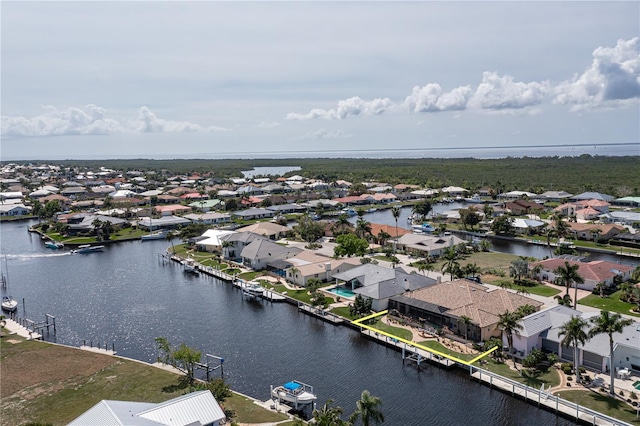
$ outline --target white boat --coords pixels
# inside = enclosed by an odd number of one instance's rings
[[[3,296],[1,304],[1,309],[9,312],[13,312],[16,311],[18,303],[16,300],[15,300],[10,296]]]
[[[60,249],[64,247],[64,244],[60,242],[52,241],[54,240],[50,240],[46,242],[45,243],[45,247],[51,249],[55,250]]]
[[[414,233],[433,233],[435,230],[430,224],[425,222],[425,223],[414,225],[412,225],[412,230],[413,228]]]
[[[103,251],[104,247],[103,245],[92,246],[87,244],[88,245],[81,245],[76,249],[71,251],[71,253],[76,254],[86,254]]]
[[[474,194],[473,196],[468,198],[464,198],[464,201],[468,203],[471,203],[480,204],[485,202],[480,198],[479,194]]]
[[[167,233],[166,231],[158,231],[149,234],[143,235],[140,237],[142,241],[151,240],[153,240],[166,239]]]
[[[244,297],[255,299],[254,298],[263,296],[264,292],[265,292],[265,288],[260,285],[259,283],[255,282],[249,282],[242,288]]]
[[[368,208],[370,209],[366,209],[365,212],[368,213],[373,213],[377,211],[377,208]]]
[[[183,266],[186,273],[198,274],[200,272],[197,268],[195,260],[191,258],[186,258],[181,262]]]
[[[351,208],[345,208],[341,210],[342,215],[343,214],[345,214],[350,217],[356,216],[357,214],[356,210]]]
[[[279,401],[283,401],[289,404],[293,404],[296,410],[301,406],[311,404],[316,401],[317,397],[313,392],[313,387],[298,381],[291,381],[280,386],[272,387],[271,391],[272,397],[276,398]]]

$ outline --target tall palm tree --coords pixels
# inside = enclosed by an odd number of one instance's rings
[[[422,271],[423,275],[428,276],[428,272],[435,270],[433,264],[422,261],[422,262],[418,264],[417,268],[421,273]]]
[[[412,209],[412,213],[420,217],[420,220],[424,220],[429,213],[430,213],[432,209],[432,204],[428,201],[422,201],[415,204]]]
[[[585,320],[577,316],[572,316],[570,320],[561,326],[557,336],[561,337],[564,336],[561,344],[566,347],[573,345],[574,349],[574,370],[576,374],[576,382],[580,384],[580,376],[578,363],[579,353],[579,346],[580,344],[584,345],[589,338],[585,330],[588,324]]]
[[[577,305],[577,285],[584,283],[584,279],[578,272],[579,268],[578,264],[571,265],[569,262],[565,261],[565,266],[561,266],[557,268],[554,272],[558,275],[559,282],[566,286],[566,295],[570,294],[569,293],[569,289],[572,283],[575,283],[575,287],[574,308],[575,309]]]
[[[395,220],[396,237],[395,238],[394,253],[395,255],[398,238],[398,221],[400,214],[401,210],[400,206],[392,206],[391,211],[392,215]]]
[[[361,217],[357,219],[355,232],[358,237],[361,238],[369,240],[369,238],[371,235],[371,224],[365,219]]]
[[[384,422],[384,416],[379,407],[382,403],[381,399],[370,394],[368,390],[364,390],[361,395],[361,398],[356,403],[357,410],[349,417],[349,421],[354,424],[358,418],[361,420],[363,426],[368,426],[373,423],[375,424]]]
[[[458,271],[460,266],[458,260],[459,256],[457,252],[453,247],[448,247],[445,251],[442,257],[444,261],[441,271],[446,273],[450,273],[450,279],[453,280],[454,272]]]
[[[551,239],[555,237],[556,235],[556,230],[552,228],[548,228],[545,232],[546,242],[548,250],[549,248],[550,253],[550,257],[553,257],[553,252],[551,249]]]
[[[589,339],[599,334],[607,334],[609,337],[610,359],[610,392],[611,396],[615,396],[614,383],[615,376],[614,371],[614,348],[613,333],[621,333],[625,327],[633,323],[633,321],[629,319],[623,319],[620,314],[616,313],[612,314],[608,311],[601,311],[599,316],[591,318],[591,322],[594,326],[588,333]]]
[[[518,333],[522,329],[522,325],[519,323],[520,317],[515,312],[511,312],[507,310],[507,311],[502,314],[499,314],[499,320],[497,324],[498,328],[502,330],[505,335],[506,335],[509,352],[511,352],[513,345],[513,333]],[[515,365],[515,359],[514,361],[514,367]]]

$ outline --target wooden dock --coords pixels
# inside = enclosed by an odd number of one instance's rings
[[[310,305],[300,302],[298,304],[298,310],[336,325],[342,324],[345,320],[341,317],[332,313],[319,308],[313,307]]]

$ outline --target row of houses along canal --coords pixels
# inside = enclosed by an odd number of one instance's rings
[[[268,399],[270,386],[296,379],[313,385],[321,404],[330,398],[349,412],[362,391],[366,389],[382,399],[387,424],[400,425],[523,424],[568,425],[570,421],[469,379],[469,373],[456,369],[448,371],[428,364],[420,369],[403,364],[400,352],[370,340],[351,328],[331,325],[314,317],[300,313],[296,307],[288,304],[252,303],[245,301],[240,291],[227,283],[204,274],[186,275],[179,266],[170,266],[158,260],[157,253],[166,250],[166,241],[129,242],[107,247],[102,254],[82,256],[46,251],[37,235],[26,232],[30,222],[2,223],[2,256],[7,256],[13,295],[21,301],[18,315],[32,318],[50,314],[57,318],[57,334],[48,339],[78,347],[85,341],[112,342],[119,355],[152,362],[158,356],[154,339],[160,336],[225,358],[225,376],[233,389],[262,400]]]

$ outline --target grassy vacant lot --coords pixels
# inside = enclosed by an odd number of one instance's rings
[[[509,267],[512,261],[519,258],[519,256],[507,253],[487,252],[477,252],[466,256],[462,259],[458,259],[458,263],[462,266],[475,263],[484,272],[493,269],[500,269],[508,273]],[[443,261],[434,262],[434,271],[441,271],[444,263]]]
[[[525,384],[531,387],[538,388],[544,383],[546,388],[550,385],[552,387],[560,385],[560,376],[558,371],[554,368],[549,368],[545,370],[533,372],[528,370],[523,370],[521,367],[522,375],[517,371],[511,368],[512,363],[511,361],[499,362],[487,356],[486,359],[489,362],[481,367],[485,369],[511,379]]]
[[[103,399],[132,400],[144,402],[160,402],[185,394],[187,389],[180,385],[179,375],[135,361],[37,341],[29,341],[11,335],[0,338],[0,399],[1,425],[18,425],[37,422],[58,425],[66,424]],[[286,416],[269,412],[247,402],[246,398],[234,396],[223,403],[225,407],[236,411],[238,422],[263,422],[285,420]]]
[[[637,415],[636,410],[624,402],[618,399],[613,399],[598,392],[590,391],[569,390],[557,392],[560,397],[565,399],[590,408],[602,413],[623,421],[636,425],[640,425],[640,419]]]
[[[578,303],[580,304],[614,312],[640,317],[640,314],[639,314],[630,310],[636,306],[619,300],[622,293],[622,291],[617,291],[606,297],[601,297],[598,295],[591,294],[582,299],[580,299]]]

